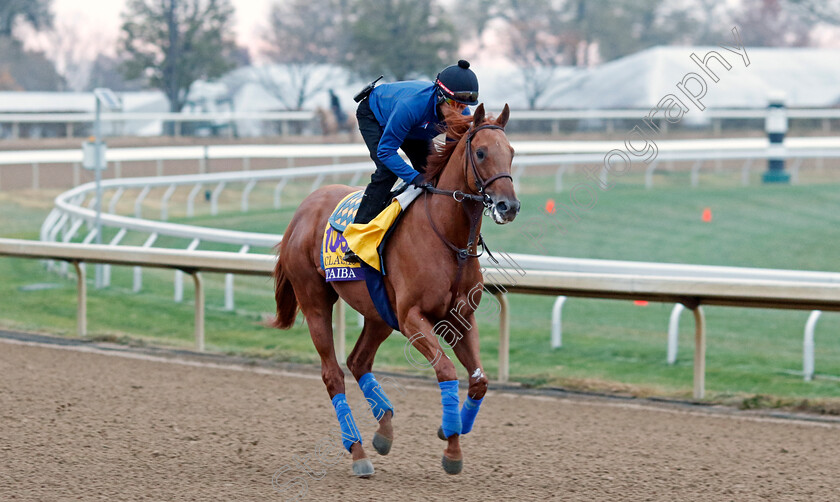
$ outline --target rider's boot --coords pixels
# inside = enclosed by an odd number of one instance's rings
[[[366,189],[353,222],[355,224],[363,224],[368,223],[377,216],[383,208],[383,201],[380,193],[382,190],[371,182]],[[361,263],[362,260],[352,250],[348,249],[343,257],[344,261],[351,263]],[[388,189],[385,193],[386,199],[391,190]]]

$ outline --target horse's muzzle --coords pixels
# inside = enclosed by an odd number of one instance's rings
[[[495,223],[500,224],[505,224],[514,220],[520,209],[520,202],[516,199],[509,199],[505,198],[500,200],[495,201],[491,208],[491,215]]]

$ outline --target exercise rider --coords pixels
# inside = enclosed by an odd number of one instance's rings
[[[457,64],[446,67],[437,76],[434,82],[422,81],[402,81],[375,86],[375,80],[354,98],[359,102],[356,114],[360,131],[376,168],[367,187],[354,220],[355,224],[369,223],[390,203],[390,192],[398,177],[411,185],[420,186],[424,183],[423,175],[433,138],[446,128],[445,117],[451,113],[471,114],[466,106],[478,104],[478,80],[467,61],[461,59]],[[349,249],[344,258],[348,262],[359,263],[359,258]],[[410,165],[403,160],[397,152],[401,148],[410,161]]]

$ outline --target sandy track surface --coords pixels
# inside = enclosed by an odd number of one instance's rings
[[[291,492],[282,495],[272,489],[272,475],[286,466],[293,468],[281,480],[295,477],[295,458],[309,458],[312,467],[318,444],[327,439],[336,419],[317,369],[301,373],[233,365],[206,365],[195,359],[175,361],[122,349],[29,344],[0,339],[0,500],[290,500]],[[462,475],[448,477],[439,466],[444,443],[434,436],[440,420],[439,392],[435,383],[397,377],[405,392],[384,383],[396,408],[395,424],[397,437],[391,455],[379,458],[369,444],[376,423],[360,405],[359,388],[348,380],[348,397],[376,469],[375,477],[363,481],[350,476],[350,459],[342,458],[319,479],[307,476],[305,500],[656,500],[717,501],[780,500],[827,501],[840,499],[840,428],[837,424],[763,418],[745,414],[699,412],[686,408],[628,404],[612,400],[534,396],[495,391],[488,394],[473,432],[462,439],[466,463]]]

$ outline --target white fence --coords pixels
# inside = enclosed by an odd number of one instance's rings
[[[840,158],[840,137],[802,137],[786,139],[783,150],[772,150],[766,138],[752,138],[697,140],[668,140],[655,142],[658,153],[655,159],[644,167],[646,186],[653,187],[654,175],[663,162],[691,162],[691,184],[697,186],[702,168],[714,164],[717,169],[723,161],[740,161],[742,184],[748,184],[751,171],[763,168],[755,161],[770,158],[785,158],[792,161],[790,166],[793,182],[797,182],[799,168],[804,159],[820,159]],[[243,171],[249,171],[252,159],[282,159],[287,167],[294,167],[296,161],[307,159],[331,159],[333,166],[345,159],[366,159],[369,154],[363,144],[330,144],[325,145],[225,145],[180,147],[116,148],[107,150],[106,159],[109,168],[113,168],[115,178],[121,178],[124,165],[134,162],[156,162],[156,176],[164,175],[166,161],[195,161],[198,176],[206,175],[210,160],[240,160]],[[555,188],[562,191],[564,175],[576,166],[603,165],[605,153],[626,147],[623,141],[514,141],[513,145],[517,153],[514,162],[514,177],[519,178],[529,166],[555,166]],[[31,188],[38,190],[41,185],[39,170],[43,164],[66,164],[72,169],[73,186],[79,185],[82,159],[81,149],[66,150],[12,151],[0,152],[0,188],[2,188],[2,167],[9,165],[29,165],[31,170]],[[364,172],[366,168],[360,167],[358,172]]]
[[[134,122],[172,122],[180,126],[175,128],[176,135],[181,129],[180,124],[195,122],[206,122],[216,124],[233,124],[238,121],[259,121],[280,123],[280,135],[288,135],[292,129],[293,124],[307,124],[317,119],[313,110],[299,111],[265,112],[225,112],[196,114],[152,112],[106,113],[102,115],[103,121],[115,124],[117,131],[121,123]],[[615,133],[617,120],[639,120],[648,114],[649,109],[604,109],[600,110],[515,110],[510,121],[515,127],[518,122],[543,122],[547,124],[543,128],[557,134],[563,122],[582,122],[602,124],[608,133]],[[16,113],[12,114],[0,114],[0,125],[9,124],[12,138],[19,137],[21,124],[64,124],[65,136],[72,137],[78,125],[93,123],[94,113],[35,113],[31,114]],[[701,119],[711,124],[716,133],[720,131],[724,120],[762,120],[766,118],[767,108],[754,109],[706,109]],[[786,108],[789,121],[820,121],[823,132],[831,132],[831,120],[840,119],[840,109],[808,109]],[[662,120],[662,125],[667,128],[667,122]]]
[[[204,188],[209,195],[210,213],[217,214],[220,195],[232,186],[242,187],[240,205],[242,212],[248,211],[250,194],[258,183],[272,183],[274,208],[280,208],[285,187],[293,180],[311,180],[310,190],[314,190],[329,177],[341,176],[354,186],[370,169],[370,162],[350,164],[177,176],[106,180],[102,183],[107,195],[103,202],[102,225],[118,230],[109,245],[116,248],[130,231],[147,235],[144,246],[150,249],[161,235],[190,240],[188,250],[196,249],[202,242],[215,242],[239,245],[240,253],[247,253],[253,247],[271,247],[281,240],[282,235],[216,229],[167,222],[170,201],[178,189],[189,189],[186,199],[186,216],[194,215],[195,200]],[[345,157],[365,151],[362,145],[276,146],[254,146],[183,147],[173,148],[117,149],[109,151],[109,161],[116,162],[173,159],[244,158],[304,157],[323,156]],[[660,152],[657,160],[648,166],[645,174],[646,186],[652,187],[653,173],[659,161],[694,161],[691,173],[692,184],[696,186],[700,169],[707,160],[743,159],[742,176],[746,181],[754,159],[780,156],[778,152],[769,153],[767,139],[747,139],[664,141],[659,144]],[[703,267],[578,260],[517,255],[525,267],[535,270],[572,270],[581,266],[586,270],[605,270],[629,273],[636,269],[663,276],[707,274],[731,278],[763,276],[781,280],[819,281],[814,278],[831,276],[791,271],[754,271],[724,267]],[[556,166],[556,189],[561,191],[563,175],[574,166],[603,163],[603,152],[616,146],[615,142],[596,141],[592,142],[524,142],[515,144],[518,155],[513,166],[516,184],[531,166]],[[87,183],[57,196],[55,208],[42,225],[41,240],[69,242],[76,239],[89,244],[97,235],[91,224],[96,216],[92,208],[94,185]],[[794,181],[798,164],[804,158],[840,157],[840,138],[788,138],[783,155],[793,159]],[[159,219],[144,219],[142,213],[143,205],[153,188],[165,188],[159,201],[160,213]],[[817,317],[806,325],[804,366],[806,380],[813,376],[813,329]],[[60,152],[10,152],[5,160],[17,162],[35,155],[39,160],[58,159],[64,152],[79,155],[78,151]],[[552,347],[562,346],[561,312],[563,300],[559,298],[552,313]],[[668,363],[675,362],[678,319],[682,308],[676,305],[668,338]],[[135,192],[133,217],[114,214],[116,206],[128,191]],[[225,309],[234,310],[233,275],[226,276]],[[183,273],[175,272],[174,299],[183,300]],[[139,291],[143,285],[141,267],[135,267],[133,291]],[[110,270],[106,265],[103,277],[104,285],[109,284]],[[551,152],[568,152],[552,155],[537,155]],[[80,237],[86,224],[87,234]],[[5,157],[0,153],[0,165]]]
[[[651,273],[656,264],[649,264],[646,272],[643,267],[624,268],[628,262],[617,262],[603,266],[576,263],[577,270],[492,269],[485,273],[485,285],[498,297],[500,310],[499,381],[507,381],[509,376],[510,314],[506,293],[516,293],[677,302],[693,310],[695,321],[694,395],[698,400],[704,397],[706,333],[703,305],[716,305],[792,309],[814,309],[840,311],[840,284],[835,279],[823,280],[780,278],[796,272],[776,274],[772,271],[742,269],[740,277],[703,275],[724,267],[713,267],[693,275],[659,275]],[[85,262],[120,265],[174,268],[192,275],[196,289],[195,316],[196,348],[202,351],[204,347],[204,294],[201,272],[236,273],[255,275],[269,275],[274,263],[274,256],[202,251],[184,252],[173,250],[37,242],[11,239],[0,239],[0,255],[40,259],[64,260],[73,264],[77,273],[78,308],[77,317],[79,334],[84,336],[87,331]],[[345,344],[344,302],[337,302],[337,335],[338,357],[344,360]],[[518,255],[523,263],[541,258]]]

